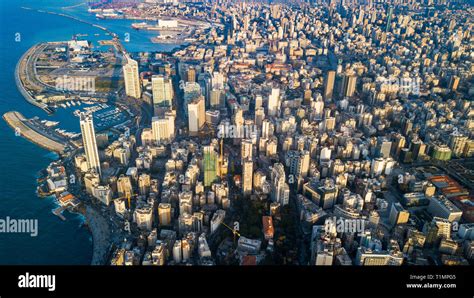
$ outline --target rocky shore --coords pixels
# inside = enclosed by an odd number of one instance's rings
[[[85,219],[88,226],[91,232],[93,240],[93,255],[91,265],[105,265],[107,262],[110,247],[111,239],[110,227],[106,219],[96,210],[90,206],[86,206],[84,212]]]

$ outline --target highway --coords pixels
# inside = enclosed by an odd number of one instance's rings
[[[37,102],[25,88],[21,81],[20,76],[20,71],[21,65],[27,56],[31,54],[35,49],[38,45],[36,45],[31,48],[24,54],[23,55],[18,62],[15,69],[15,82],[19,91],[28,102],[42,109],[48,113],[52,112],[48,107],[47,105],[43,103]]]

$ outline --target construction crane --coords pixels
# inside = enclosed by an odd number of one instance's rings
[[[227,228],[232,231],[233,235],[234,244],[235,244],[236,236],[241,237],[240,233],[238,231],[238,222],[234,222],[234,228],[229,227],[228,225],[223,222],[221,223]]]
[[[138,196],[138,194],[133,194],[130,196],[120,197],[116,199],[127,199],[128,203],[128,209],[131,209],[131,198],[134,197]]]

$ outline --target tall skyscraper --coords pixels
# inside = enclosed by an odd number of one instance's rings
[[[286,182],[286,177],[284,167],[282,163],[275,163],[271,169],[271,183],[272,189],[271,196],[273,201],[278,203],[282,206],[289,204],[289,196],[290,192],[289,190],[289,186]]]
[[[386,32],[388,32],[390,30],[391,22],[393,11],[393,7],[391,6],[390,5],[389,10],[387,16]]]
[[[168,114],[163,117],[156,116],[152,118],[152,126],[153,140],[158,143],[165,143],[169,142],[173,140],[175,135],[175,119],[174,115]]]
[[[271,116],[276,116],[278,113],[280,106],[280,89],[278,88],[272,88],[271,94],[269,95],[268,102],[267,111],[268,109],[268,115]]]
[[[210,145],[211,146],[204,146],[203,150],[204,154],[203,166],[204,168],[204,185],[208,187],[215,181],[218,175],[218,155],[216,151],[215,150],[214,146]]]
[[[253,162],[251,159],[247,159],[245,160],[244,160],[242,165],[243,171],[242,176],[243,181],[242,185],[242,189],[244,196],[246,196],[250,195],[252,191],[253,171]]]
[[[82,136],[84,150],[86,155],[86,159],[89,170],[94,170],[100,177],[101,173],[100,162],[96,140],[95,131],[93,123],[93,119],[92,115],[84,112],[80,114],[80,124]]]
[[[356,89],[357,76],[356,76],[353,74],[345,74],[343,78],[343,94],[341,95],[349,97],[353,96]]]
[[[126,95],[132,97],[137,98],[137,99],[141,97],[141,88],[139,74],[138,62],[132,59],[128,56],[126,56],[126,63],[123,67],[124,79]]]
[[[184,84],[183,95],[184,102],[184,106],[187,107],[190,102],[199,97],[202,95],[202,90],[201,86],[197,83],[190,83],[188,82]],[[185,109],[186,117],[188,112],[188,111],[189,110]]]
[[[188,125],[189,131],[191,134],[195,134],[199,132],[200,128],[201,129],[205,122],[205,105],[204,98],[202,95],[189,102],[188,105]]]
[[[325,82],[324,97],[325,101],[326,100],[332,99],[336,72],[333,70],[329,70],[331,71],[328,71]]]
[[[152,84],[153,104],[155,105],[171,107],[172,106],[173,92],[173,88],[171,79],[162,75],[153,75],[152,78]]]

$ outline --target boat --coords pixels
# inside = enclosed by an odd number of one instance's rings
[[[149,26],[148,25],[146,22],[143,22],[139,23],[132,23],[131,27],[136,30],[145,29]]]
[[[67,107],[70,107],[71,106],[70,102],[66,102]]]

